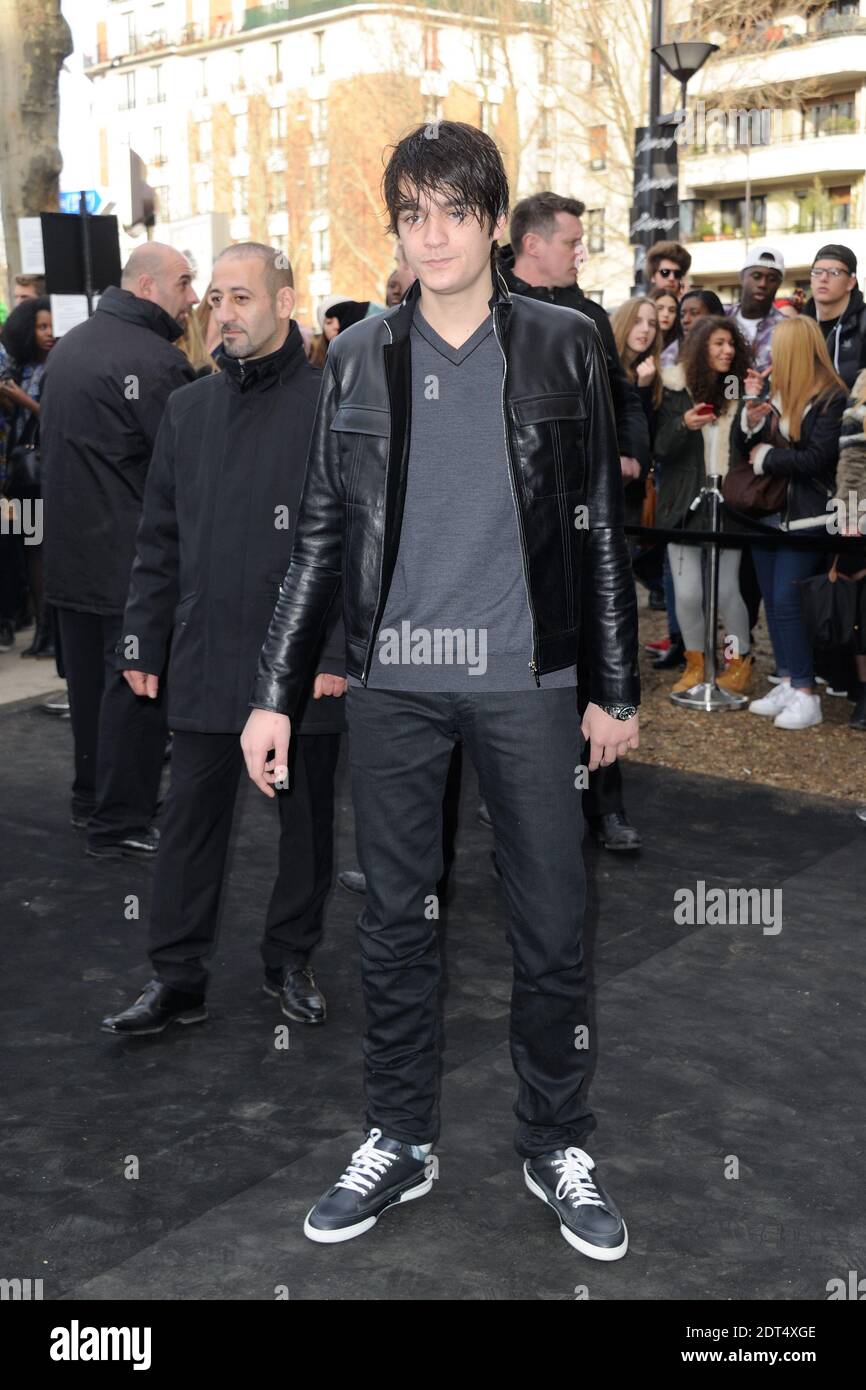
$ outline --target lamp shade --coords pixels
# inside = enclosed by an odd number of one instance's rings
[[[687,83],[718,48],[717,44],[695,41],[659,44],[651,49],[668,73],[682,84]]]

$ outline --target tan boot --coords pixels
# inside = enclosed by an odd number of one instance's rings
[[[677,682],[672,686],[671,693],[677,693],[685,691],[704,680],[704,651],[691,651],[686,649],[685,653],[686,665],[685,671]]]
[[[717,686],[733,693],[743,693],[751,687],[754,659],[750,653],[742,657],[733,657],[728,664],[725,671],[717,679]]]

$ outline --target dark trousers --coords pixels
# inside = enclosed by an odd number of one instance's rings
[[[576,782],[582,743],[573,688],[477,694],[412,694],[350,687],[347,694],[352,780],[359,859],[367,881],[367,899],[358,920],[367,1025],[365,1042],[367,1125],[404,1142],[425,1144],[438,1136],[438,997],[440,965],[433,898],[443,869],[442,806],[452,749],[458,737],[475,765],[491,818],[510,922],[507,931],[514,967],[510,1030],[511,1056],[518,1079],[516,1148],[524,1157],[583,1142],[596,1123],[586,1101],[589,1050],[575,1046],[577,1030],[588,1024],[582,941],[585,889],[581,842],[583,821]]]
[[[148,950],[156,977],[176,989],[203,994],[209,977],[206,962],[215,948],[219,907],[234,808],[243,760],[238,734],[173,732],[170,785],[163,814],[159,850],[156,858]],[[324,906],[332,881],[334,781],[340,743],[339,733],[295,736],[290,749],[290,790],[276,793],[280,824],[278,873],[267,911],[261,953],[267,968],[304,966],[321,937]]]
[[[72,810],[75,815],[90,816],[89,839],[92,844],[111,843],[148,828],[155,813],[167,734],[164,688],[156,701],[136,696],[115,668],[115,645],[121,635],[122,615],[105,616],[58,607],[56,611],[61,637],[64,667],[69,691],[71,722],[75,748],[75,776],[72,787]]]

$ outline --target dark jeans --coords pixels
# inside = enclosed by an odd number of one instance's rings
[[[367,899],[358,920],[367,1026],[365,1041],[367,1125],[406,1143],[426,1143],[437,1138],[439,1046],[437,1005],[440,965],[436,925],[429,907],[443,869],[442,802],[453,744],[459,736],[478,773],[481,792],[490,813],[510,921],[507,931],[514,963],[510,1034],[512,1060],[518,1077],[516,1148],[524,1157],[583,1142],[597,1125],[587,1103],[589,1051],[575,1047],[576,1029],[588,1024],[582,937],[585,891],[581,841],[583,823],[575,781],[583,750],[574,689],[454,694],[415,694],[350,687],[347,695],[352,781],[359,860],[367,881]]]
[[[174,988],[203,994],[209,977],[205,962],[213,954],[233,814],[243,760],[238,734],[174,732],[170,778],[156,863],[149,935],[149,953],[156,977]],[[321,938],[324,907],[332,879],[334,780],[340,744],[339,733],[293,737],[290,754],[290,790],[276,793],[280,823],[279,866],[267,913],[261,951],[266,968],[303,967]]]
[[[793,688],[812,688],[814,681],[812,645],[803,620],[801,592],[798,582],[820,572],[823,559],[822,553],[802,550],[753,546],[753,558],[764,601],[768,627],[776,660],[777,674],[790,677]]]
[[[71,721],[75,748],[75,776],[72,787],[72,813],[91,817],[88,830],[91,844],[108,844],[149,828],[155,811],[167,735],[164,682],[156,701],[136,696],[115,668],[115,645],[121,634],[122,615],[105,616],[58,607],[56,614],[61,636],[64,666],[69,692]]]

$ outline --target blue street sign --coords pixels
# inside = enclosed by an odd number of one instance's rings
[[[76,214],[79,212],[80,198],[80,191],[61,191],[59,197],[59,204],[60,212]],[[85,200],[87,212],[93,214],[97,212],[102,202],[100,195],[96,190],[85,190]]]

